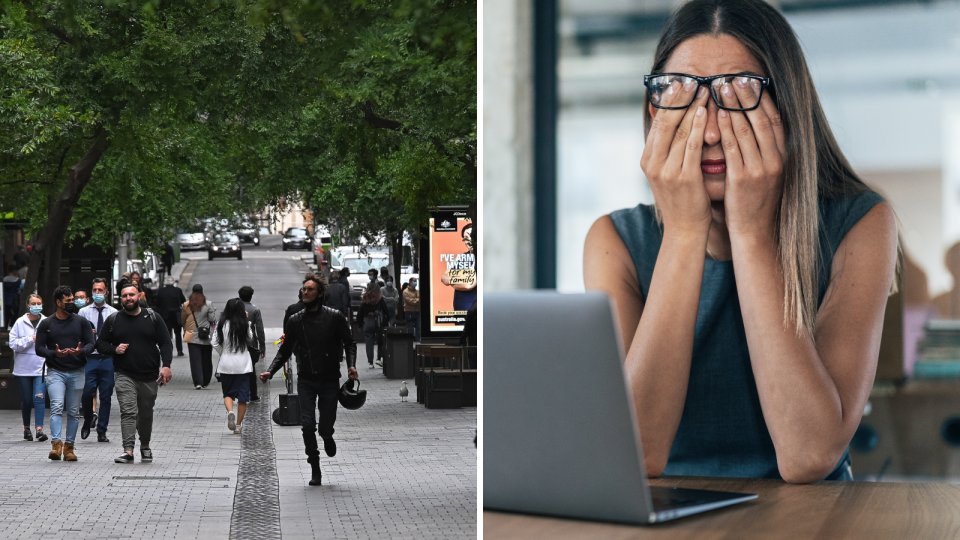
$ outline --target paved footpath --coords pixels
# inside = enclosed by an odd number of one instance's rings
[[[333,459],[322,455],[323,487],[308,487],[310,469],[305,460],[299,427],[281,427],[266,420],[284,386],[279,374],[262,393],[272,401],[251,404],[243,436],[227,432],[220,390],[215,381],[207,390],[195,390],[191,385],[187,357],[174,357],[172,383],[162,388],[156,405],[153,441],[154,463],[136,464],[115,464],[113,460],[121,451],[118,407],[114,398],[109,434],[112,443],[96,443],[96,434],[77,442],[78,463],[53,462],[46,458],[51,443],[23,442],[20,411],[0,410],[0,539],[85,538],[267,539],[272,538],[465,538],[477,536],[477,464],[473,438],[476,427],[476,409],[428,410],[414,401],[401,403],[398,394],[400,384],[361,364],[361,386],[369,391],[366,405],[359,412],[340,409],[335,433],[339,452]],[[274,341],[280,332],[271,328],[267,337]],[[409,380],[410,399],[415,399],[415,388]],[[277,347],[270,345],[267,356],[271,359]],[[44,423],[49,434],[49,410]]]

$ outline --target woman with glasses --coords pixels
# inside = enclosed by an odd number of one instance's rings
[[[585,288],[603,291],[615,299],[627,353],[625,364],[633,394],[648,474],[780,478],[797,484],[826,479],[852,479],[847,447],[859,423],[873,383],[887,296],[894,289],[898,247],[896,220],[890,206],[858,178],[839,149],[821,107],[798,40],[783,16],[763,0],[692,0],[672,13],[657,47],[651,75],[646,77],[645,144],[640,163],[654,194],[655,204],[616,211],[599,219],[590,230],[585,245]]]

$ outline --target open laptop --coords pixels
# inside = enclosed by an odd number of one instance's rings
[[[633,402],[622,368],[623,346],[610,299],[601,293],[570,295],[541,291],[484,294],[484,410],[483,505],[490,509],[639,524],[660,522],[755,499],[757,495],[648,486]]]

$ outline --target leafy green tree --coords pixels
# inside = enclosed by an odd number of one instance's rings
[[[314,208],[316,216],[337,222],[354,236],[385,237],[395,248],[394,272],[399,275],[399,250],[404,231],[416,231],[426,223],[431,206],[470,203],[476,221],[477,176],[476,101],[476,2],[456,0],[364,1],[258,2],[261,13],[270,9],[284,12],[292,28],[323,36],[324,54],[309,76],[316,82],[303,90],[310,98],[296,124],[269,131],[263,146],[264,187],[276,186],[275,194],[290,193],[289,177],[299,175],[296,190],[306,205]],[[302,34],[307,41],[313,34]]]
[[[234,133],[254,127],[260,117],[276,115],[278,110],[294,102],[283,93],[297,94],[285,81],[295,74],[308,46],[298,42],[281,22],[254,25],[230,3],[189,3],[166,6],[161,10],[130,9],[127,5],[106,6],[90,1],[17,3],[8,5],[0,20],[0,54],[15,61],[0,70],[0,87],[7,89],[0,113],[0,148],[2,177],[15,179],[0,188],[0,199],[30,217],[32,251],[26,287],[38,282],[42,260],[46,268],[59,268],[62,242],[87,230],[93,233],[92,241],[107,247],[120,232],[135,232],[140,246],[151,246],[170,232],[170,224],[209,213],[228,213],[239,202],[236,168],[230,157],[236,153]],[[46,295],[58,284],[59,272],[45,272],[37,288]]]
[[[32,257],[27,287],[36,282],[41,259],[48,268],[58,268],[62,241],[89,230],[95,243],[109,246],[117,233],[133,231],[146,246],[170,233],[169,226],[202,215],[256,208],[283,198],[300,199],[322,216],[365,236],[385,235],[393,241],[425,224],[430,206],[470,202],[476,209],[476,2],[460,0],[211,0],[162,3],[158,0],[59,0],[6,3],[0,26],[0,72],[0,178],[0,208],[31,216]],[[57,272],[47,272],[38,287],[43,294],[56,286]]]

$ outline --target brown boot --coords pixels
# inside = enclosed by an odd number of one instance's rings
[[[48,456],[50,460],[60,460],[63,448],[63,443],[59,440],[52,440],[52,449]]]
[[[74,443],[65,443],[63,450],[63,461],[77,461],[77,457],[74,451]]]

